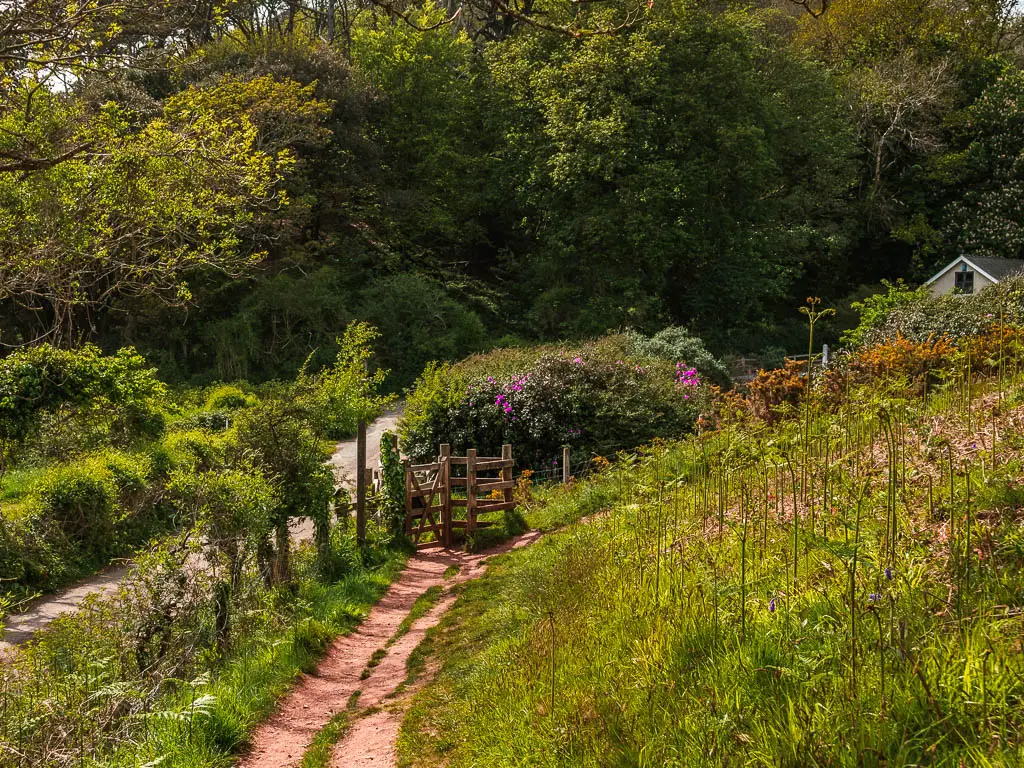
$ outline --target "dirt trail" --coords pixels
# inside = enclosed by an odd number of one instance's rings
[[[240,768],[287,768],[298,765],[314,737],[334,715],[346,709],[352,696],[358,692],[352,728],[334,750],[331,766],[394,765],[393,748],[401,715],[384,710],[371,711],[383,704],[406,678],[406,662],[429,628],[438,623],[455,598],[449,592],[401,638],[387,649],[387,653],[365,680],[359,679],[376,651],[383,649],[420,596],[434,585],[452,586],[481,576],[488,557],[530,544],[541,534],[530,532],[485,553],[473,555],[450,550],[425,550],[416,554],[396,581],[355,632],[338,639],[328,651],[314,675],[303,676],[275,713],[254,735],[250,752],[240,763]],[[444,573],[454,565],[460,569],[454,577],[445,580]],[[357,715],[371,709],[363,718]]]
[[[39,631],[61,616],[77,612],[89,596],[103,596],[116,592],[128,571],[128,565],[123,564],[110,567],[56,594],[44,596],[30,603],[24,611],[7,617],[5,626],[0,634],[0,655],[29,640]],[[356,440],[352,439],[338,443],[330,463],[342,484],[353,487],[356,470]],[[394,430],[400,415],[400,410],[385,413],[367,428],[367,466],[375,467],[379,460],[379,441],[384,431]],[[295,520],[291,527],[293,538],[296,542],[309,541],[313,539],[313,523],[308,519],[303,518]]]

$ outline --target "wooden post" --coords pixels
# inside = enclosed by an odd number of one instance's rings
[[[451,476],[451,452],[449,444],[442,444],[440,448],[439,463],[440,484],[441,488],[440,497],[442,532],[441,540],[446,548],[452,545],[452,521],[451,488],[450,480]]]
[[[570,471],[570,447],[566,445],[563,446],[562,467],[562,478],[563,484],[569,484],[571,474]]]
[[[356,510],[356,540],[357,546],[364,547],[366,540],[366,496],[367,492],[366,481],[366,422],[361,420],[358,424],[357,441],[357,458],[356,481],[357,485]]]
[[[402,462],[405,478],[405,510],[406,514],[405,529],[406,536],[412,536],[412,531],[411,523],[412,515],[412,491],[411,474],[409,470],[409,462],[407,460]]]
[[[513,473],[511,464],[501,469],[501,478],[503,482],[509,483],[512,481]],[[502,447],[502,458],[504,461],[511,462],[512,458],[512,444],[504,444]],[[509,503],[513,501],[514,495],[514,490],[510,487],[503,490],[503,501]]]
[[[467,450],[467,478],[466,482],[467,492],[467,500],[466,505],[467,513],[466,528],[467,536],[472,534],[476,525],[477,488],[476,471],[476,461],[477,457],[475,448],[471,448]]]

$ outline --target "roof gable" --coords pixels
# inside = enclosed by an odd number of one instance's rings
[[[955,259],[926,282],[926,286],[931,284],[958,266],[962,263],[972,268],[994,283],[998,283],[1005,277],[1011,274],[1024,271],[1024,260],[1014,259],[988,258],[961,256]]]

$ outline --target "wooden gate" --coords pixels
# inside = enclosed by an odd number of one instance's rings
[[[475,449],[469,449],[464,457],[451,456],[449,445],[442,445],[440,454],[436,462],[418,465],[406,464],[406,533],[416,546],[451,545],[453,529],[462,528],[469,535],[478,528],[492,525],[493,521],[479,520],[479,515],[514,509],[513,493],[514,489],[512,447],[507,444],[502,447],[502,457],[477,457]],[[423,542],[426,534],[431,534],[431,538]]]

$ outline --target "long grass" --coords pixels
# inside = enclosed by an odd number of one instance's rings
[[[160,641],[143,646],[139,633],[152,625],[148,613],[146,623],[134,624],[131,617],[138,590],[92,606],[78,615],[59,620],[36,641],[7,659],[0,680],[0,766],[173,766],[184,768],[231,765],[247,743],[248,736],[302,671],[310,672],[333,638],[355,628],[402,568],[406,555],[392,550],[378,549],[369,567],[356,567],[337,583],[322,583],[315,575],[315,554],[308,547],[296,557],[296,579],[291,589],[260,590],[257,574],[251,574],[249,591],[237,598],[232,646],[221,654],[213,641],[212,607],[203,602],[187,613],[187,593],[169,604],[167,650],[142,662],[139,649],[161,648]],[[173,593],[175,582],[156,581],[153,587]]]
[[[547,527],[588,516],[588,520],[496,561],[485,578],[469,587],[429,643],[442,665],[437,679],[415,698],[400,735],[401,765],[495,766],[896,765],[1016,765],[1024,762],[1024,484],[1024,411],[1019,381],[977,382],[964,375],[923,400],[882,384],[853,392],[839,408],[816,407],[774,427],[747,424],[648,450],[642,457],[622,460],[584,485],[539,497],[528,513]]]

